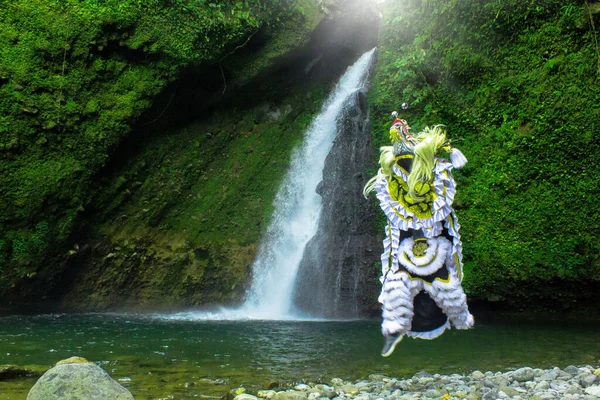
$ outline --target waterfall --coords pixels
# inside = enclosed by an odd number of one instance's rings
[[[316,192],[317,185],[322,181],[325,160],[330,151],[337,132],[337,122],[347,99],[366,85],[370,65],[375,49],[363,55],[346,71],[325,103],[320,114],[316,117],[305,133],[302,145],[293,152],[290,167],[278,192],[274,201],[274,213],[252,268],[254,277],[245,302],[241,310],[249,317],[264,319],[280,319],[293,317],[293,297],[294,285],[300,263],[307,243],[316,233],[321,211],[321,198]]]
[[[313,121],[305,133],[302,145],[293,151],[289,168],[274,201],[274,212],[265,236],[260,245],[256,260],[252,266],[252,279],[251,286],[246,295],[246,301],[240,308],[232,309],[222,308],[214,312],[183,312],[160,317],[170,319],[192,320],[283,319],[299,319],[307,317],[298,313],[293,306],[294,288],[299,266],[302,260],[306,245],[317,231],[322,204],[321,197],[316,192],[318,184],[322,181],[325,162],[336,138],[338,121],[348,100],[367,85],[370,66],[376,49],[373,49],[363,55],[345,72],[326,101],[320,113]]]

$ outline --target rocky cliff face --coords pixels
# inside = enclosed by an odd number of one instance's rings
[[[259,31],[223,62],[224,77],[218,65],[189,68],[155,100],[154,106],[140,118],[127,140],[123,141],[96,176],[90,199],[81,212],[82,222],[65,246],[33,275],[12,291],[15,304],[27,296],[37,303],[42,298],[68,310],[150,309],[237,303],[244,295],[256,249],[272,212],[272,201],[288,164],[291,151],[301,140],[304,131],[318,111],[333,82],[360,54],[376,45],[377,15],[348,6],[333,14],[319,16],[321,22],[315,23],[312,9],[305,8],[305,18],[313,22],[300,30],[292,26],[271,36]]]
[[[378,238],[373,233],[377,216],[376,208],[362,196],[362,189],[368,178],[365,171],[376,168],[376,156],[371,137],[371,129],[366,96],[363,91],[359,91],[345,103],[343,113],[338,123],[338,135],[326,160],[323,174],[324,178],[317,188],[317,192],[322,196],[322,210],[317,233],[307,245],[300,267],[295,289],[295,304],[302,311],[318,317],[357,317],[372,313],[376,309],[378,268],[377,263],[380,244]]]

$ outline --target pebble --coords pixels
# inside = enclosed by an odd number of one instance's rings
[[[351,382],[336,378],[332,379],[329,384],[297,384],[293,390],[260,390],[257,397],[237,391],[235,400],[257,400],[258,398],[272,400],[409,400],[429,399],[450,400],[458,399],[465,400],[496,400],[501,399],[524,400],[552,400],[556,399],[591,400],[600,400],[600,368],[589,366],[568,366],[562,370],[558,368],[543,370],[526,367],[507,372],[475,371],[467,375],[454,374],[450,375],[432,374],[424,370],[407,379],[398,379],[379,374],[372,374],[366,379]]]

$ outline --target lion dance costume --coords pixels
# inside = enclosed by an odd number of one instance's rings
[[[415,338],[430,339],[438,337],[448,328],[467,329],[473,326],[474,320],[468,309],[465,294],[461,286],[462,275],[462,248],[459,231],[460,226],[452,206],[455,194],[455,182],[451,173],[452,168],[462,168],[468,162],[462,153],[448,144],[445,133],[440,126],[428,128],[415,136],[411,135],[407,121],[397,118],[397,112],[393,112],[395,120],[390,131],[393,146],[381,147],[380,170],[365,186],[364,195],[374,191],[388,220],[382,257],[382,289],[379,298],[383,312],[382,332],[385,340],[382,356],[388,357],[405,335]],[[451,162],[437,155],[443,152],[449,153]]]

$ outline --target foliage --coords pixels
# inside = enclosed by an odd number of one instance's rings
[[[600,280],[600,210],[596,160],[600,155],[600,142],[595,132],[600,122],[600,98],[593,35],[584,2],[551,0],[537,1],[498,0],[464,1],[425,0],[412,7],[400,2],[388,2],[380,38],[377,72],[370,96],[376,139],[382,145],[391,120],[387,115],[402,102],[407,102],[411,108],[402,115],[418,130],[427,124],[445,123],[451,136],[470,161],[465,170],[458,172],[459,187],[456,205],[462,226],[466,267],[466,288],[474,297],[520,301],[535,287],[535,294],[552,296],[544,291],[544,282],[563,280]]]
[[[61,245],[77,225],[90,200],[95,186],[94,178],[129,132],[133,123],[167,83],[176,79],[185,67],[216,64],[259,29],[274,31],[291,18],[301,25],[306,8],[304,0],[253,0],[237,1],[191,0],[16,0],[0,3],[0,199],[0,294],[15,282],[11,271],[21,268],[35,271],[50,244]],[[43,220],[52,234],[37,237],[37,227]],[[37,240],[48,240],[42,246]]]

